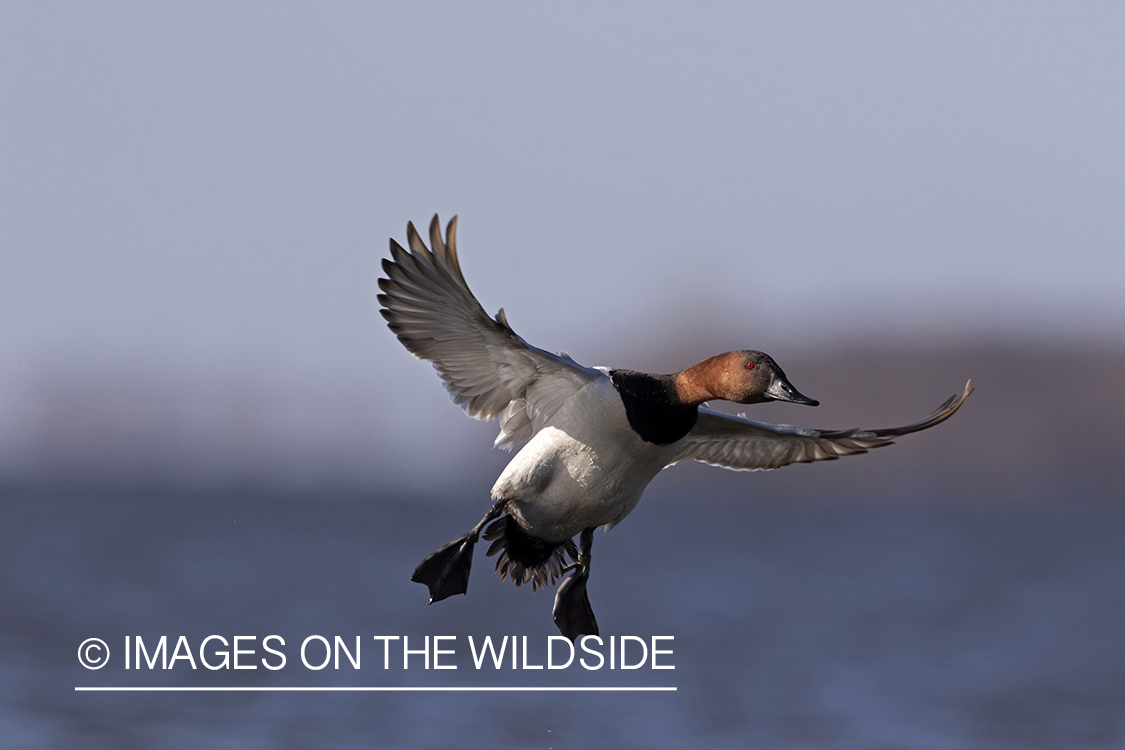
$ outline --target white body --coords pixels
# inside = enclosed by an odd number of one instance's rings
[[[530,535],[552,542],[562,542],[590,527],[617,524],[635,508],[646,486],[680,452],[682,440],[665,446],[645,442],[630,428],[622,400],[608,377],[600,374],[572,396],[517,454],[504,470],[492,489],[493,498],[507,500],[506,509]]]

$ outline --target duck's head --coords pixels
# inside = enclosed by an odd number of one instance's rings
[[[812,406],[818,406],[819,402],[805,396],[794,388],[780,367],[768,354],[753,350],[737,350],[718,355],[702,362],[677,374],[675,380],[677,392],[682,400],[697,404],[714,399],[721,399],[743,404],[750,404],[771,401],[781,401]]]

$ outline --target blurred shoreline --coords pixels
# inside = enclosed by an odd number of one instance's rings
[[[419,362],[419,377],[431,378],[435,398],[424,403],[396,402],[382,390],[395,384],[315,382],[177,377],[75,366],[45,371],[17,387],[19,405],[0,436],[0,486],[100,492],[158,491],[176,493],[360,494],[385,491],[441,498],[466,485],[484,494],[510,454],[490,448],[495,426],[467,419],[442,395],[436,378]],[[811,493],[835,488],[977,487],[981,498],[1055,496],[1067,488],[1108,495],[1120,482],[1121,424],[1125,424],[1125,347],[1104,343],[1022,343],[980,340],[961,345],[862,340],[857,343],[787,352],[783,366],[798,387],[823,401],[819,409],[770,404],[743,407],[719,402],[713,405],[763,421],[829,428],[893,426],[919,420],[971,378],[977,391],[949,422],[868,455],[756,474],[753,484],[774,493]],[[723,486],[744,482],[739,475],[707,467],[676,466],[657,480],[675,486],[704,481]],[[692,340],[685,354],[672,352],[671,360],[687,359],[715,345]]]

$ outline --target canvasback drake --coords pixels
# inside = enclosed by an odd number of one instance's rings
[[[508,449],[527,440],[491,488],[492,507],[472,530],[426,557],[412,573],[412,580],[428,586],[431,603],[466,592],[474,546],[480,535],[492,543],[487,556],[498,555],[496,571],[534,589],[564,579],[556,592],[552,619],[566,638],[599,634],[587,592],[594,529],[617,525],[635,508],[646,486],[661,470],[681,460],[692,459],[733,470],[761,470],[858,454],[890,444],[895,437],[931,428],[952,416],[972,391],[971,383],[922,421],[901,428],[831,431],[762,423],[712,410],[702,404],[715,398],[743,404],[780,401],[816,406],[818,402],[797,392],[773,358],[756,350],[737,350],[718,355],[673,374],[663,375],[579,365],[564,353],[554,354],[528,344],[511,329],[502,308],[494,318],[488,316],[469,288],[459,266],[456,248],[456,216],[449,222],[444,240],[436,214],[430,225],[430,250],[411,223],[407,226],[408,251],[391,238],[391,259],[383,259],[378,299],[388,326],[410,353],[433,364],[454,402],[479,421],[499,418],[500,432],[494,444]]]

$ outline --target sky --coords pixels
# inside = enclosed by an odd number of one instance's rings
[[[43,4],[6,4],[0,13],[0,468],[31,451],[20,435],[76,383],[113,382],[205,394],[176,408],[214,427],[215,393],[240,404],[263,391],[293,403],[276,428],[303,431],[325,403],[364,403],[351,419],[372,421],[372,440],[396,460],[426,446],[435,429],[467,432],[426,367],[407,356],[378,317],[375,281],[389,235],[405,241],[405,224],[458,214],[460,255],[467,280],[490,313],[503,305],[514,328],[535,345],[568,352],[581,362],[674,370],[690,364],[659,354],[672,337],[700,332],[769,351],[881,335],[911,338],[993,336],[1125,340],[1125,44],[1125,6],[1113,3],[707,3],[699,4],[339,3]]]

